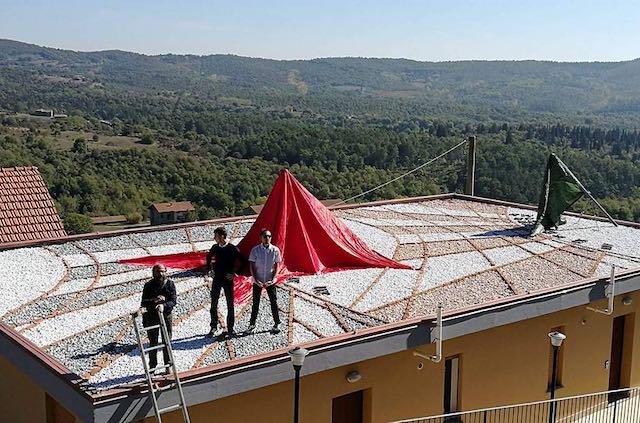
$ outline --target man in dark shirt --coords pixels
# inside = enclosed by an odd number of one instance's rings
[[[169,340],[164,340],[165,343],[170,342],[172,334],[172,318],[171,313],[173,308],[177,302],[177,297],[175,283],[166,276],[167,271],[164,265],[158,264],[153,267],[153,278],[144,285],[141,304],[143,316],[143,326],[147,327],[159,324],[159,319],[158,312],[162,313],[165,319]],[[158,345],[158,340],[160,329],[156,328],[148,331],[148,336],[151,347]],[[149,351],[149,365],[152,373],[157,366],[157,350]],[[165,365],[169,364],[169,357],[167,349],[163,348],[163,359]]]
[[[225,228],[219,227],[214,230],[214,239],[216,243],[212,246],[207,256],[207,270],[213,273],[213,281],[211,293],[211,306],[210,311],[211,321],[210,325],[211,329],[207,336],[212,337],[228,338],[234,336],[234,306],[233,283],[236,272],[243,266],[244,260],[238,248],[227,241],[227,233]],[[218,316],[217,312],[219,299],[221,291],[223,289],[227,306],[227,331],[223,332],[221,328],[218,328]]]

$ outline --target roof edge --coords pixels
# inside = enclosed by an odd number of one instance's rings
[[[0,251],[18,248],[30,247],[48,245],[56,243],[95,239],[107,236],[115,236],[136,233],[142,233],[190,227],[211,224],[221,224],[255,219],[258,215],[250,215],[234,216],[198,221],[174,224],[160,225],[123,229],[112,231],[87,233],[54,238],[0,244]],[[449,193],[426,196],[412,197],[389,200],[382,200],[373,202],[349,204],[327,207],[332,210],[338,210],[389,204],[397,204],[431,200],[453,198],[454,194]]]
[[[455,193],[452,198],[489,204],[521,208],[531,210],[537,210],[538,206],[518,203],[488,198],[487,197],[473,196],[465,194]],[[611,222],[608,218],[604,217],[573,212],[564,212],[563,214],[590,220],[595,220],[605,222]],[[612,219],[619,225],[636,228],[640,228],[640,223],[617,219]]]
[[[0,322],[0,353],[11,363],[18,368],[38,385],[53,396],[66,408],[85,420],[92,415],[91,409],[93,400],[90,394],[80,388],[87,382],[67,368],[57,360],[43,351],[22,335],[4,323]]]
[[[471,306],[443,312],[443,318],[450,319],[486,312],[494,309],[507,308],[519,303],[525,302],[560,294],[570,290],[600,283],[608,282],[609,277],[583,279],[569,284],[537,291],[533,293],[520,295],[499,299],[476,306]],[[311,350],[334,348],[338,348],[343,344],[349,344],[355,342],[361,342],[367,338],[381,336],[389,332],[393,332],[429,322],[435,321],[436,315],[426,315],[396,322],[388,323],[374,327],[308,342],[298,345]],[[215,377],[225,373],[241,371],[245,369],[262,366],[265,361],[276,361],[280,359],[288,359],[288,347],[280,349],[237,359],[202,368],[188,370],[180,373],[181,382],[185,382],[208,377]],[[116,388],[105,391],[93,396],[96,402],[108,401],[136,390],[138,385],[125,388]],[[628,269],[617,274],[617,280],[624,280],[640,275],[640,268],[638,269]]]
[[[542,295],[528,296],[517,303],[487,308],[471,313],[451,315],[443,319],[445,330],[444,341],[473,333],[585,305],[605,299],[605,283],[601,280],[591,280],[587,283],[568,288],[564,287]],[[433,342],[433,319],[408,326],[364,337],[348,339],[342,342],[310,349],[308,363],[303,370],[303,375],[313,374],[389,354],[410,350],[428,345]],[[284,352],[279,355],[237,368],[183,380],[185,396],[191,405],[196,405],[293,379],[293,374],[288,355]],[[122,415],[124,409],[129,416],[140,419],[151,415],[149,397],[142,392],[122,391],[120,395],[112,398],[105,398],[94,403],[96,423],[111,422],[114,415]],[[618,295],[640,291],[640,270],[628,272],[620,280]],[[160,399],[162,407],[171,405],[169,401]]]
[[[9,249],[47,245],[55,243],[94,239],[109,236],[115,236],[136,233],[141,233],[197,226],[208,224],[221,224],[255,219],[258,215],[251,215],[235,216],[183,223],[142,227],[112,231],[73,235],[68,235],[64,237],[50,238],[37,240],[0,244],[0,251]],[[531,210],[537,210],[537,206],[477,196],[473,196],[459,193],[448,193],[423,196],[350,204],[346,204],[327,207],[331,210],[344,210],[362,207],[369,207],[393,204],[400,204],[443,199],[458,199],[489,204],[521,208]],[[609,221],[606,217],[582,214],[574,212],[566,212],[565,214],[575,217],[605,222]],[[615,219],[613,220],[620,225],[640,229],[640,223]]]

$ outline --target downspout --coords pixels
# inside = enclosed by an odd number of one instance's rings
[[[608,304],[607,308],[603,309],[599,309],[591,307],[587,307],[588,310],[598,313],[606,315],[612,315],[614,310],[615,288],[615,265],[612,264],[611,269],[611,273],[610,280],[608,285],[605,289],[605,294],[608,299]]]
[[[412,355],[422,358],[427,359],[435,363],[439,363],[442,359],[442,342],[443,334],[442,311],[442,304],[438,304],[437,311],[436,325],[437,329],[437,338],[433,339],[436,344],[436,355],[427,355],[418,351],[414,351]]]

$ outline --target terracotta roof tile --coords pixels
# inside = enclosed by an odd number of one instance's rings
[[[53,201],[41,176],[36,167],[17,167],[13,168],[0,168],[0,243],[53,238],[66,236],[62,223],[58,215]]]

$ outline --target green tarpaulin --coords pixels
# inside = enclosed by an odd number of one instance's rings
[[[584,193],[571,172],[566,166],[553,152],[549,157],[547,165],[538,207],[536,223],[531,235],[536,235],[547,229],[557,227],[560,222],[561,214],[585,194]]]

